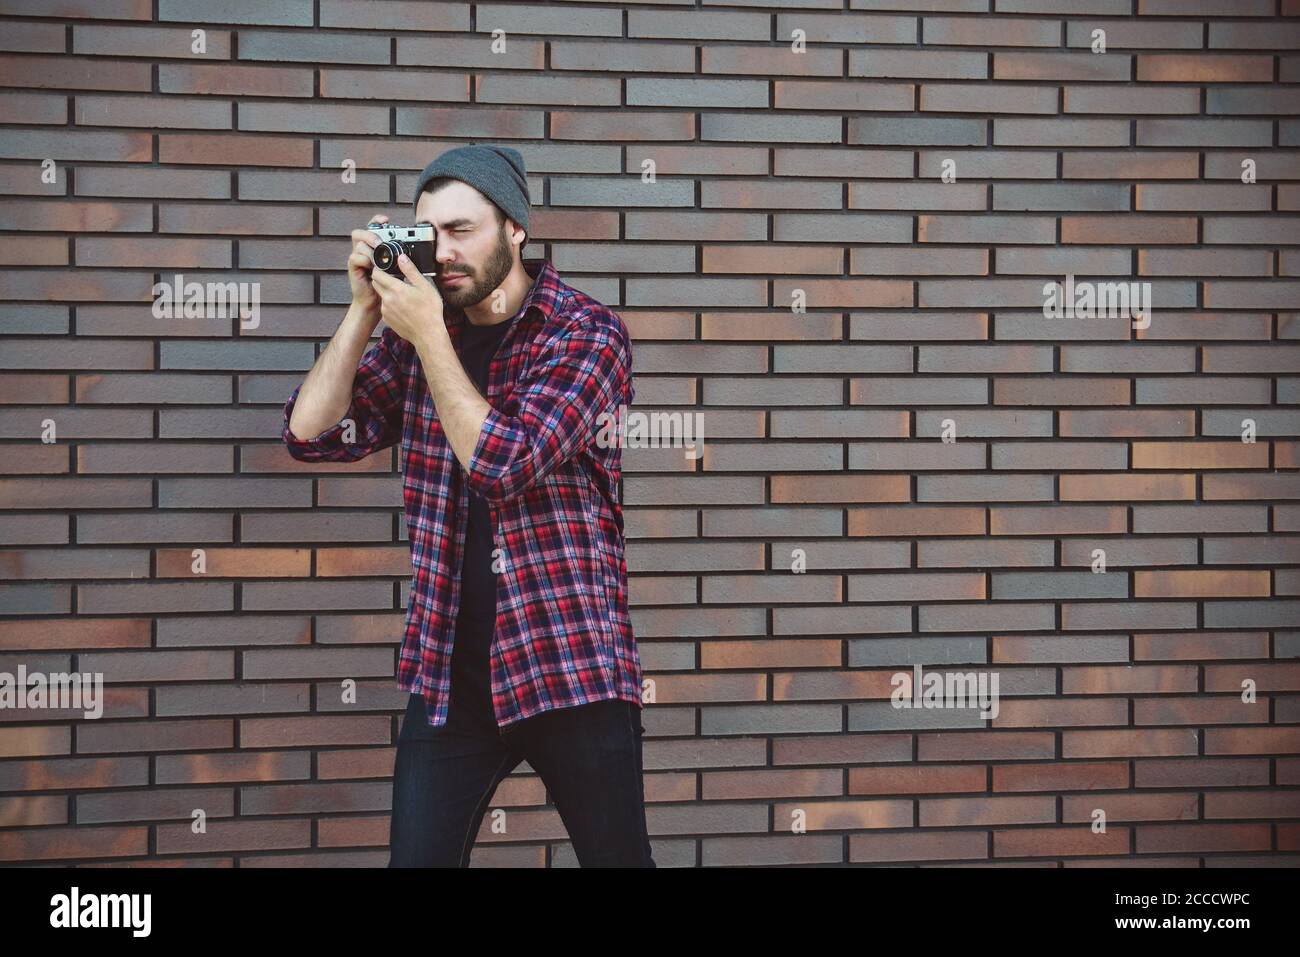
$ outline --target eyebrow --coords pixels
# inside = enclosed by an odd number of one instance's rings
[[[441,228],[446,229],[452,229],[464,226],[469,226],[476,225],[476,221],[465,218],[458,218],[460,219],[451,220],[444,224]],[[433,225],[427,219],[417,220],[416,225]]]

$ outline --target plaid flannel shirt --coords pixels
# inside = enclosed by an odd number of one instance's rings
[[[414,569],[396,678],[400,689],[425,695],[432,726],[446,724],[468,510],[467,489],[473,489],[489,506],[498,561],[498,601],[490,663],[493,709],[501,729],[545,711],[618,697],[641,706],[641,668],[629,616],[622,513],[618,495],[622,449],[595,444],[599,416],[633,400],[630,341],[621,319],[604,305],[562,282],[548,260],[528,259],[523,266],[535,280],[491,362],[486,399],[491,406],[467,471],[459,464],[442,429],[414,347],[387,328],[359,362],[350,407],[338,423],[310,439],[297,439],[287,426],[301,386],[293,391],[284,408],[282,437],[292,457],[300,461],[351,462],[400,442],[405,510]],[[448,306],[444,317],[457,352],[465,312]]]

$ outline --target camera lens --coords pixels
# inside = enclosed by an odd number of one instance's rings
[[[375,247],[373,256],[375,264],[381,269],[388,270],[396,261],[401,252],[400,245],[393,241],[387,241],[379,244]]]

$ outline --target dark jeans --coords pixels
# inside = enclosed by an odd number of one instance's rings
[[[492,721],[462,719],[455,708],[447,724],[436,728],[428,725],[424,697],[412,693],[399,736],[395,766],[389,867],[467,867],[475,837],[497,785],[524,759],[541,777],[564,823],[580,866],[655,867],[647,835],[642,778],[642,734],[638,705],[615,698],[546,712],[516,723],[502,734]]]

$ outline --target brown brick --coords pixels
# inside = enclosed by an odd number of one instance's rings
[[[773,503],[858,502],[904,502],[910,500],[910,484],[906,476],[866,476],[774,475],[771,479],[771,499]]]
[[[363,548],[323,548],[317,550],[316,574],[320,576],[410,576],[412,572],[410,548],[406,545]]]
[[[990,797],[961,797],[924,799],[919,802],[921,826],[983,825],[1053,823],[1056,819],[1055,798],[1040,796],[994,796]]]
[[[1061,216],[1061,242],[1066,243],[1150,244],[1159,243],[1193,243],[1197,241],[1197,221],[1193,218],[1159,217],[1129,214],[1121,216]]]
[[[238,103],[239,129],[254,131],[281,132],[332,132],[342,127],[370,134],[385,134],[389,131],[388,107],[354,104],[285,104],[249,101]]]
[[[1134,571],[1134,593],[1138,598],[1239,597],[1267,597],[1270,593],[1269,573],[1265,571],[1171,570],[1167,571]]]
[[[1071,80],[1128,81],[1130,74],[1130,57],[1112,54],[1101,58],[1089,53],[1045,53],[995,52],[993,60],[993,76],[999,79],[1028,80]]]
[[[334,98],[385,100],[414,100],[429,99],[468,102],[470,97],[470,80],[467,75],[438,73],[428,71],[404,70],[398,73],[380,73],[367,69],[350,69],[321,69],[320,84],[321,95]]]
[[[88,237],[74,240],[78,264],[87,267],[131,266],[143,260],[155,263],[161,268],[188,269],[221,269],[230,267],[232,260],[230,242],[225,240],[179,239],[172,237],[136,237],[105,240]]]
[[[157,128],[228,129],[232,126],[231,103],[198,97],[184,98],[177,97],[160,100],[152,97],[96,96],[83,95],[75,98],[74,120],[77,124],[85,126],[152,126]]]
[[[1126,380],[1099,377],[1069,376],[1049,379],[1033,377],[997,378],[993,380],[993,400],[996,405],[1054,406],[1059,405],[1129,405],[1130,385]]]
[[[1199,154],[1194,151],[1179,153],[1171,151],[1148,151],[1126,150],[1122,151],[1091,150],[1076,152],[1065,151],[1062,156],[1063,178],[1068,179],[1136,179],[1140,178],[1197,179],[1199,172]]]
[[[939,45],[1010,46],[1057,46],[1062,35],[1060,22],[1025,18],[963,18],[934,16],[925,19],[925,37],[927,43]]]
[[[64,95],[53,93],[10,93],[2,94],[7,113],[13,123],[61,125],[66,119],[69,99]],[[51,190],[52,185],[42,184],[38,190],[29,176],[21,175],[27,171],[11,169],[4,174],[14,182],[9,191],[16,192],[22,191],[19,184],[25,180],[29,192],[45,192]],[[83,137],[83,142],[126,142],[128,138],[113,134],[72,134]],[[28,136],[38,141],[42,139],[47,143],[67,140],[66,132],[60,137],[60,131],[47,131],[47,135],[43,137],[33,132]],[[58,181],[60,187],[65,180],[61,175]],[[11,149],[18,144],[9,143]],[[147,139],[141,146],[147,147]],[[30,145],[39,147],[39,142]]]
[[[87,90],[149,91],[151,65],[146,62],[114,61],[91,57],[77,58],[65,56],[42,55],[22,56],[0,55],[0,86],[25,89],[42,88],[55,88]]]
[[[876,834],[854,834],[849,836],[849,857],[852,862],[948,861],[961,860],[984,861],[988,856],[988,832],[973,830],[952,830],[927,832],[903,832]]]
[[[314,78],[312,69],[224,64],[174,64],[167,63],[159,65],[159,90],[164,93],[185,94],[308,97],[313,95]],[[338,93],[322,91],[324,95],[337,96]]]
[[[201,559],[194,554],[195,549],[157,549],[156,554],[156,578],[205,578],[296,577],[308,575],[310,567],[310,551],[305,549],[237,548],[202,548],[202,571],[195,571],[195,566]]]
[[[1267,824],[1186,824],[1141,827],[1137,832],[1137,849],[1139,854],[1174,852],[1186,853],[1204,851],[1209,852],[1267,850],[1270,844],[1270,830]]]
[[[1060,493],[1062,501],[1117,501],[1191,499],[1195,497],[1196,477],[1193,473],[1172,475],[1127,474],[1123,475],[1064,475],[1060,477]]]
[[[214,156],[239,157],[241,166],[309,167],[313,165],[311,141],[307,139],[240,133],[212,134],[164,133],[159,134],[159,161],[166,164],[210,163]]]
[[[1157,409],[1127,409],[1123,410],[1062,410],[1059,414],[1059,435],[1071,437],[1144,437],[1193,435],[1195,426],[1194,416],[1190,411]]]
[[[1248,444],[1239,442],[1133,442],[1132,447],[1133,467],[1141,469],[1191,469],[1264,468],[1268,466],[1268,446],[1263,443]]]
[[[1053,764],[1038,763],[1023,765],[994,765],[992,769],[993,788],[995,792],[1012,791],[1067,790],[1122,789],[1129,785],[1129,770],[1126,762],[1065,762]]]
[[[1272,78],[1272,58],[1267,56],[1182,54],[1142,54],[1137,56],[1137,78],[1139,82],[1190,82],[1194,83],[1267,82]]]
[[[1126,510],[1121,506],[1050,505],[1022,507],[995,507],[991,509],[990,522],[992,534],[1093,534],[1111,532],[1124,532],[1126,528]]]
[[[985,529],[984,508],[940,506],[936,507],[912,506],[886,508],[850,509],[848,515],[848,534],[855,536],[905,536],[913,534],[934,535],[959,535],[982,534]]]
[[[151,57],[168,50],[183,51],[189,57],[228,60],[231,52],[231,35],[230,31],[210,29],[206,31],[206,53],[194,53],[192,31],[185,26],[157,27],[84,24],[74,23],[72,27],[72,48],[74,53],[102,56],[133,57]],[[149,20],[151,14],[145,4],[144,15],[133,19]],[[119,19],[120,9],[111,18]],[[102,9],[106,14],[110,6],[106,4]]]

